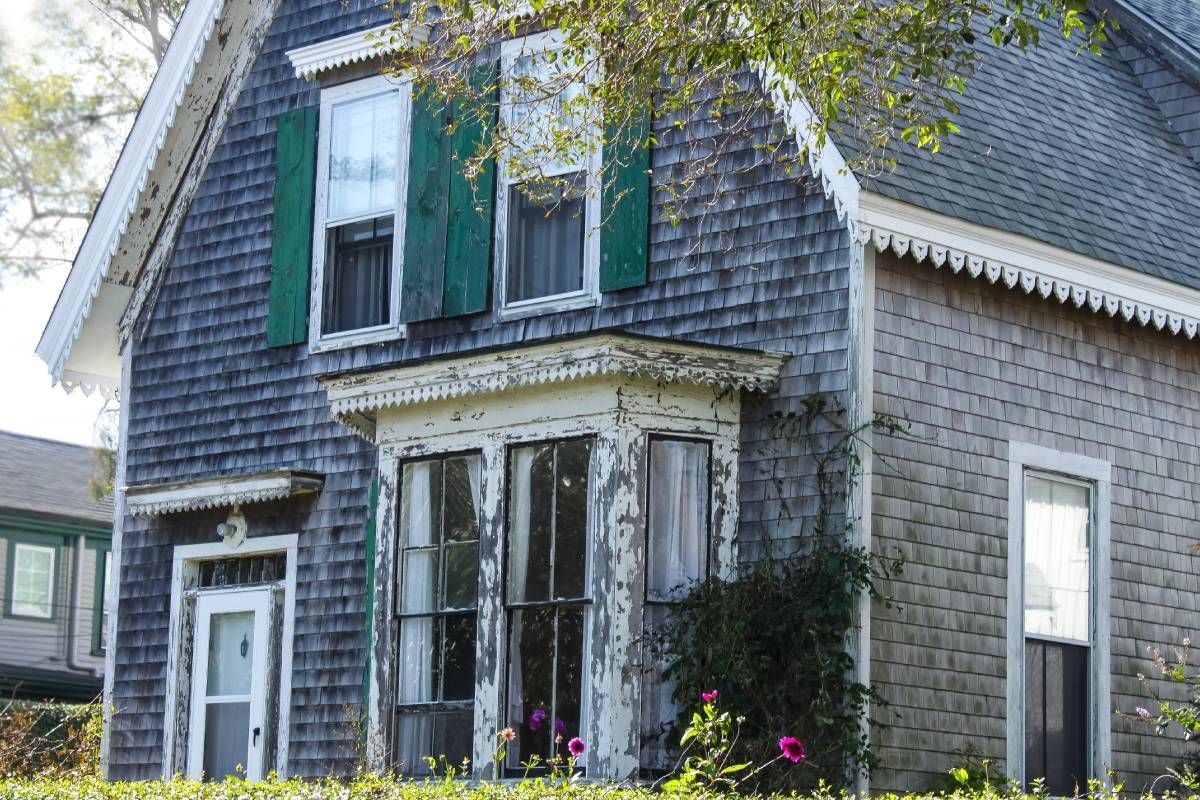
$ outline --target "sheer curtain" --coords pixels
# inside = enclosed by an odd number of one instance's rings
[[[1090,489],[1082,485],[1031,475],[1026,478],[1025,521],[1025,584],[1024,601],[1026,633],[1088,642],[1090,638],[1089,592],[1090,586],[1089,530]]]
[[[401,613],[433,612],[437,552],[432,503],[436,462],[419,462],[404,466],[402,481],[401,540],[404,549],[399,592]],[[400,628],[398,702],[402,704],[425,702],[433,699],[431,659],[432,653],[433,617],[403,618]],[[398,719],[397,758],[407,768],[419,767],[431,740],[433,718],[428,715],[405,715]]]
[[[707,443],[656,439],[650,446],[649,471],[648,536],[646,560],[646,621],[650,637],[667,612],[669,603],[680,600],[693,585],[706,577],[708,560],[709,452]],[[675,683],[662,677],[665,663],[649,644],[644,647],[642,695],[642,734],[644,742],[643,764],[652,768],[668,767],[664,729],[676,718],[676,707],[672,697]]]
[[[509,573],[508,602],[524,601],[528,559],[531,509],[531,473],[536,447],[513,449],[511,478],[508,569]],[[504,723],[519,728],[524,722],[523,678],[521,668],[521,611],[515,611],[510,629],[508,684],[508,713]],[[519,765],[521,758],[518,739],[509,746],[507,763],[510,767]]]

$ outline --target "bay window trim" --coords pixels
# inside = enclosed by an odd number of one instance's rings
[[[497,159],[497,173],[494,218],[495,287],[498,300],[497,315],[502,321],[592,307],[600,304],[601,204],[602,133],[598,125],[592,125],[592,134],[595,144],[581,168],[586,171],[583,208],[583,232],[582,285],[580,290],[508,302],[508,260],[510,188],[516,184],[509,172],[506,154]],[[511,119],[513,104],[505,91],[512,64],[519,55],[554,50],[565,45],[561,30],[553,29],[506,40],[501,43],[500,61],[501,83],[499,116],[503,124],[507,125]]]
[[[321,89],[320,100],[312,240],[309,325],[309,351],[315,354],[343,348],[389,341],[403,337],[406,327],[400,322],[401,294],[411,126],[411,80],[377,75]],[[388,321],[384,324],[323,334],[323,328],[328,231],[333,227],[386,217],[389,209],[382,207],[371,211],[334,217],[327,217],[329,194],[329,167],[333,108],[342,103],[388,93],[395,92],[398,106],[397,170],[394,202],[390,208],[393,224],[388,299]]]
[[[1025,719],[1025,622],[1024,618],[1026,478],[1030,475],[1090,486],[1091,512],[1090,536],[1089,637],[1087,641],[1037,635],[1028,638],[1089,647],[1087,721],[1089,777],[1109,783],[1108,770],[1111,765],[1111,580],[1110,552],[1111,520],[1111,463],[1102,460],[1018,441],[1009,441],[1007,597],[1007,691],[1006,766],[1009,778],[1025,784]]]

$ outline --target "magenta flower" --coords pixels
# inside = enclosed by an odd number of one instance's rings
[[[528,722],[528,727],[531,732],[538,732],[540,728],[547,718],[548,714],[544,708],[537,708],[532,713]]]
[[[715,689],[708,692],[703,692],[701,695],[702,700],[705,705],[712,705],[717,702],[719,694],[718,690]]]
[[[573,758],[580,758],[586,751],[586,744],[580,737],[574,737],[568,743],[568,750]]]
[[[1138,717],[1142,719],[1149,719],[1151,715],[1149,711],[1146,708],[1138,706],[1135,710]]]
[[[797,739],[791,736],[785,736],[780,739],[778,743],[783,756],[789,760],[794,764],[798,763],[806,759],[807,755],[805,746]]]

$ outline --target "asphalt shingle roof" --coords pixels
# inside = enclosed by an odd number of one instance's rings
[[[958,119],[962,131],[949,138],[936,156],[900,143],[897,150],[898,168],[864,181],[867,189],[953,217],[1023,235],[1128,268],[1200,289],[1200,258],[1187,242],[1200,219],[1200,169],[1114,45],[1106,46],[1101,57],[1078,52],[1078,36],[1071,43],[1046,24],[1039,47],[1023,50],[993,47],[989,39],[979,36],[980,46],[986,48],[980,70],[969,82]],[[1193,0],[1137,0],[1169,5]]]
[[[77,445],[0,431],[0,510],[25,512],[108,524],[112,522],[113,509],[111,500],[95,501],[89,492],[88,483],[94,473],[94,460],[90,449]]]
[[[1123,0],[1127,5],[1137,10],[1162,28],[1171,32],[1179,39],[1196,51],[1200,53],[1200,0]]]

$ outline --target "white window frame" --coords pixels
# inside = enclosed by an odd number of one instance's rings
[[[315,188],[310,295],[309,350],[314,353],[398,339],[404,335],[405,327],[400,321],[401,296],[411,124],[411,81],[406,78],[398,81],[387,76],[377,75],[365,79],[326,88],[321,91]],[[388,324],[322,335],[327,230],[332,226],[376,218],[376,213],[327,220],[330,142],[333,107],[344,103],[386,93],[397,93],[399,127],[397,163],[396,196],[394,205],[393,244]]]
[[[10,590],[10,616],[51,621],[54,617],[57,558],[56,547],[15,541],[12,561],[13,569],[10,578],[13,584]],[[40,552],[49,554],[50,562],[47,578],[47,600],[45,610],[32,605],[19,604],[16,594],[18,574],[21,570],[21,557],[23,552]]]
[[[275,733],[276,751],[275,764],[264,764],[264,774],[274,771],[282,778],[286,778],[289,762],[289,737],[292,700],[292,675],[297,577],[298,533],[247,538],[236,550],[220,542],[175,546],[173,555],[164,719],[162,778],[168,780],[185,769],[189,742],[176,742],[179,716],[183,698],[190,697],[191,683],[183,685],[183,646],[191,646],[191,630],[184,631],[184,606],[197,591],[212,592],[260,591],[262,586],[226,589],[195,590],[201,561],[238,556],[283,553],[286,559],[285,576],[280,585],[284,593],[280,637],[278,696],[278,714]]]
[[[587,173],[584,201],[584,242],[582,288],[576,291],[508,303],[507,298],[507,268],[508,220],[510,187],[516,182],[509,173],[507,155],[498,158],[496,189],[494,246],[496,270],[496,287],[500,319],[513,319],[596,306],[600,301],[599,280],[601,225],[601,180],[602,154],[600,144],[602,134],[598,125],[592,125],[592,134],[597,145],[592,148],[588,162],[583,166]],[[507,40],[501,44],[500,67],[502,77],[511,75],[513,63],[522,55],[548,51],[564,47],[563,33],[556,29]],[[513,103],[505,90],[508,81],[501,80],[500,119],[506,126],[511,123]],[[598,76],[590,76],[588,80],[597,80]]]
[[[1092,509],[1089,600],[1091,621],[1089,646],[1088,751],[1090,776],[1108,782],[1108,770],[1111,765],[1111,587],[1110,543],[1111,463],[1102,460],[1017,441],[1009,441],[1007,652],[1007,734],[1006,749],[1008,777],[1023,784],[1025,777],[1025,717],[1024,522],[1026,476],[1031,473],[1063,478],[1066,482],[1087,483],[1091,486]]]

